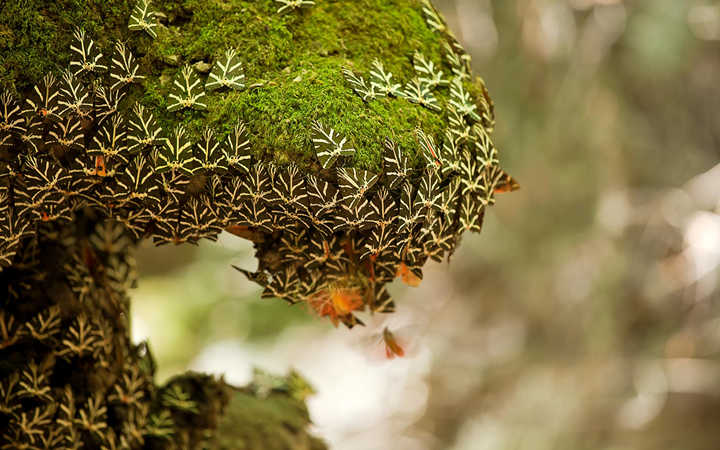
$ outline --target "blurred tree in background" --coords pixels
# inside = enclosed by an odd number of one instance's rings
[[[720,124],[716,118],[720,101],[720,3],[712,1],[534,0],[446,0],[436,2],[474,59],[474,71],[484,77],[496,103],[498,123],[495,139],[508,169],[521,183],[522,191],[507,197],[489,212],[482,235],[468,237],[450,265],[435,265],[419,290],[391,286],[398,298],[399,322],[409,323],[408,332],[418,350],[403,360],[376,365],[363,356],[375,345],[374,328],[359,331],[333,330],[301,308],[259,299],[259,291],[230,268],[230,264],[252,266],[251,248],[230,235],[196,248],[150,249],[139,257],[143,278],[134,295],[134,327],[140,339],[150,335],[162,379],[191,368],[227,373],[229,381],[248,381],[254,364],[283,371],[285,364],[298,366],[319,392],[309,405],[319,433],[339,450],[356,449],[715,449],[720,438],[720,195]]]

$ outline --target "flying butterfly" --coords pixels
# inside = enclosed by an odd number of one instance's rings
[[[361,309],[364,305],[363,293],[361,288],[357,286],[334,283],[317,292],[307,300],[312,309],[321,317],[328,317],[336,328],[340,321],[347,324],[353,322],[351,318],[353,312]]]
[[[512,177],[503,170],[500,176],[494,189],[494,193],[501,193],[512,192],[520,189],[519,183]]]

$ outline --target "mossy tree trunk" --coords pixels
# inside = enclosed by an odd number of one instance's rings
[[[0,448],[175,448],[320,449],[324,445],[306,432],[309,419],[295,375],[268,387],[233,388],[210,376],[188,373],[157,387],[149,347],[130,342],[128,289],[135,283],[133,249],[144,238],[159,244],[195,243],[227,230],[255,242],[260,269],[244,274],[265,288],[264,296],[306,303],[337,324],[356,325],[355,311],[392,312],[394,305],[384,286],[398,276],[413,286],[421,280],[424,262],[451,256],[465,231],[480,231],[485,209],[494,202],[494,193],[515,188],[515,182],[499,168],[498,153],[490,138],[494,123],[493,105],[481,79],[471,80],[469,57],[427,0],[288,1],[282,0],[176,0],[161,2],[114,0],[31,0],[2,3],[0,16],[0,270]]]

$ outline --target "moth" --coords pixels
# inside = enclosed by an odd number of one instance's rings
[[[214,213],[207,203],[200,198],[189,198],[181,209],[179,221],[183,238],[195,242],[201,239],[217,240],[217,237],[222,230],[222,226]]]
[[[382,339],[384,343],[385,349],[385,354],[388,359],[393,359],[396,357],[405,357],[405,351],[403,347],[400,342],[395,335],[388,327],[384,327],[382,334]]]
[[[244,83],[245,77],[243,70],[242,63],[237,55],[237,52],[233,49],[228,49],[223,58],[216,61],[205,85],[205,89],[211,91],[223,88],[229,88],[235,90],[242,90],[246,87]]]
[[[115,52],[111,61],[110,77],[113,82],[110,88],[114,90],[121,89],[133,83],[137,83],[146,77],[138,74],[140,68],[131,51],[127,49],[124,43],[118,41],[115,45]]]
[[[21,109],[10,92],[4,89],[0,95],[0,136],[9,136],[11,133],[16,134],[22,134],[25,130],[24,124],[25,122],[21,113]]]
[[[384,142],[384,152],[383,157],[385,178],[389,189],[393,189],[406,180],[411,171],[408,166],[408,160],[398,145],[390,139],[386,139]]]
[[[136,103],[133,109],[131,118],[129,121],[128,141],[129,145],[128,149],[129,153],[133,155],[150,149],[155,146],[159,145],[162,141],[161,137],[162,129],[158,126],[153,113],[146,109],[143,105]]]
[[[308,175],[306,179],[306,187],[308,195],[309,209],[308,207],[310,221],[314,228],[323,236],[327,236],[332,234],[335,223],[334,213],[342,199],[339,190],[327,182],[313,175]]]
[[[449,42],[445,42],[444,47],[446,59],[451,68],[453,75],[462,81],[470,81],[471,79],[469,63],[469,56],[464,51],[459,54]]]
[[[462,230],[479,233],[481,231],[485,210],[483,205],[475,198],[471,196],[462,196],[460,201],[459,212],[459,220]]]
[[[354,91],[363,101],[367,102],[384,96],[383,92],[377,88],[372,82],[368,84],[364,78],[355,74],[354,72],[347,68],[343,68],[342,72],[346,80],[352,87]]]
[[[415,202],[416,194],[412,184],[406,181],[403,185],[400,199],[399,212],[399,231],[408,234],[412,233],[416,225],[424,221],[424,210],[417,207],[419,204]]]
[[[478,161],[468,151],[464,151],[460,165],[460,170],[462,174],[462,186],[461,195],[466,196],[474,196],[483,194],[487,189],[484,177],[482,175],[483,171],[478,166]]]
[[[316,151],[316,155],[324,169],[330,168],[336,163],[338,159],[344,156],[349,157],[354,155],[356,150],[347,143],[347,139],[338,135],[334,129],[330,128],[326,128],[318,121],[314,121],[312,129],[312,141]]]
[[[157,13],[150,9],[151,0],[138,0],[129,20],[128,28],[133,31],[144,31],[153,39],[157,37],[156,29],[158,25],[157,20]]]
[[[415,131],[415,137],[422,151],[422,153],[428,165],[438,169],[442,166],[442,162],[440,159],[440,154],[433,138],[429,136],[421,129],[417,128]]]
[[[75,76],[71,71],[67,70],[63,75],[63,85],[60,90],[60,94],[58,104],[64,108],[60,111],[60,115],[64,116],[71,113],[80,119],[84,119],[88,118],[93,107],[92,99],[90,93],[80,81]]]
[[[127,138],[125,122],[121,115],[112,118],[112,120],[103,125],[97,134],[93,138],[92,144],[88,150],[88,154],[93,155],[99,155],[103,156],[106,164],[116,163],[127,164],[129,155],[128,153]]]
[[[426,22],[431,29],[438,32],[443,33],[447,32],[448,29],[445,21],[429,0],[422,0],[422,10],[425,17]]]
[[[37,151],[39,146],[43,144],[43,125],[36,115],[28,115],[24,117],[22,129],[17,136],[29,151]]]
[[[46,121],[57,120],[60,118],[59,91],[56,85],[56,78],[52,73],[48,73],[42,79],[39,84],[35,85],[31,96],[26,99],[27,106],[23,113],[29,115],[34,115],[41,121]]]
[[[118,198],[130,201],[135,201],[145,205],[155,204],[159,204],[161,200],[159,196],[159,187],[156,179],[154,175],[154,167],[148,159],[143,155],[137,155],[132,161],[118,176],[116,180],[119,187],[118,192]]]
[[[403,93],[403,97],[409,101],[418,104],[431,110],[438,112],[442,110],[437,99],[433,94],[429,84],[421,82],[418,78],[415,78],[406,84]]]
[[[223,147],[223,153],[228,166],[243,172],[248,172],[250,169],[250,164],[252,156],[249,141],[247,128],[243,122],[239,122],[227,137]]]
[[[393,81],[393,74],[390,72],[386,72],[383,64],[379,59],[375,59],[372,64],[372,68],[370,72],[370,83],[372,88],[377,92],[384,96],[400,97],[402,95],[401,88],[402,90],[402,85]]]
[[[371,219],[373,212],[367,199],[358,200],[354,205],[343,204],[341,208],[336,215],[336,224],[333,231],[343,231],[347,233],[369,230],[373,226]]]
[[[202,101],[206,95],[202,87],[202,83],[192,66],[188,64],[182,68],[180,72],[173,82],[174,91],[169,95],[170,101],[167,110],[171,112],[189,108],[199,110],[203,110],[207,109],[207,104]]]
[[[293,165],[283,169],[277,177],[273,187],[277,195],[279,202],[283,209],[288,210],[307,210],[308,195],[305,185],[305,180],[297,167]]]
[[[464,116],[458,112],[452,105],[447,108],[448,116],[447,115],[449,126],[447,130],[456,144],[463,144],[471,141],[474,137],[473,127],[468,124]]]
[[[222,151],[221,146],[215,137],[215,133],[210,127],[206,127],[203,133],[202,140],[195,145],[195,158],[199,164],[199,168],[206,172],[221,172],[227,170],[227,161],[225,155]]]
[[[274,0],[278,3],[283,4],[277,11],[277,13],[281,13],[286,10],[292,9],[293,10],[298,9],[302,7],[315,5],[315,1],[311,0]]]
[[[34,199],[42,198],[43,200],[49,196],[53,196],[53,201],[58,202],[62,200],[61,193],[71,178],[71,177],[63,167],[53,163],[47,158],[32,155],[25,156],[25,165],[24,176],[26,183],[26,188],[28,193]]]
[[[68,116],[68,117],[53,124],[48,133],[45,144],[51,146],[57,146],[65,151],[80,151],[84,149],[84,134],[82,131],[81,124],[78,120]]]
[[[80,28],[76,28],[74,32],[75,41],[69,49],[76,55],[70,62],[69,67],[74,70],[73,75],[80,76],[99,73],[107,70],[107,66],[101,63],[103,55],[96,46],[93,40],[88,36],[84,30]]]
[[[254,198],[253,200],[242,203],[241,208],[238,210],[237,215],[238,224],[243,225],[266,232],[272,232],[272,217],[266,204]]]
[[[476,140],[474,147],[476,154],[477,161],[483,169],[488,169],[499,164],[499,158],[498,151],[493,142],[490,136],[483,127],[476,125],[473,129]]]
[[[375,184],[380,179],[377,174],[364,170],[353,168],[340,168],[337,172],[339,180],[339,186],[345,202],[352,208],[362,201],[367,193]]]
[[[95,87],[96,97],[95,112],[98,123],[102,123],[106,119],[114,115],[118,112],[120,103],[126,94],[119,90],[115,90],[98,85]]]
[[[96,226],[89,238],[90,243],[96,250],[110,254],[117,254],[125,252],[129,248],[132,243],[126,234],[124,227],[120,224],[111,220],[105,220]]]
[[[468,118],[473,121],[480,121],[481,118],[477,111],[477,106],[473,102],[470,93],[466,91],[460,78],[455,78],[451,84],[450,91],[450,105],[461,115]]]
[[[192,144],[186,134],[186,131],[182,125],[177,125],[171,138],[166,138],[163,146],[158,153],[159,163],[155,171],[161,173],[171,171],[174,173],[183,173],[191,176],[195,169],[195,165],[197,161],[192,154]]]
[[[432,168],[428,168],[423,173],[415,200],[415,209],[423,212],[427,220],[431,210],[438,209],[442,197],[442,193],[440,189],[440,179],[437,171]]]
[[[450,130],[446,130],[442,146],[439,152],[439,157],[442,161],[441,172],[444,179],[450,178],[452,175],[461,171],[460,162],[460,155],[461,149]]]
[[[413,57],[413,65],[418,77],[420,83],[425,85],[432,89],[439,87],[444,87],[449,85],[449,81],[443,77],[443,72],[436,67],[433,61],[426,58],[423,54],[418,51],[416,51]]]

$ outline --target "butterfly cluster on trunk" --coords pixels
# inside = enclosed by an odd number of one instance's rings
[[[305,304],[334,323],[357,324],[357,311],[388,312],[395,308],[385,286],[397,278],[412,286],[421,282],[424,263],[451,257],[465,231],[480,231],[486,207],[493,204],[495,193],[516,189],[516,182],[499,168],[498,152],[490,136],[494,122],[493,105],[483,87],[483,98],[475,100],[466,87],[469,59],[429,3],[424,8],[430,28],[447,35],[449,78],[437,63],[416,52],[412,62],[416,76],[403,87],[378,59],[373,62],[369,80],[344,70],[353,90],[366,101],[387,97],[403,98],[445,115],[448,126],[443,136],[432,136],[417,128],[414,148],[402,148],[390,138],[385,140],[381,167],[371,171],[353,167],[356,150],[351,136],[344,136],[327,123],[308,122],[317,170],[309,173],[305,168],[258,159],[249,129],[240,121],[227,134],[208,127],[198,137],[180,125],[163,130],[154,110],[145,104],[129,102],[145,77],[128,45],[117,41],[108,58],[85,31],[76,29],[69,68],[59,76],[47,74],[22,101],[7,92],[0,93],[0,154],[5,162],[0,168],[0,269],[12,265],[24,245],[35,238],[45,224],[70,223],[78,210],[91,209],[107,218],[107,225],[92,235],[99,245],[115,246],[150,237],[156,245],[190,243],[216,238],[223,229],[255,241],[259,266],[256,272],[240,271],[264,288],[263,295]],[[167,112],[208,109],[207,92],[246,89],[241,57],[232,48],[217,59],[206,79],[189,64],[178,71],[167,99]],[[157,17],[146,0],[141,0],[133,11],[128,28],[156,36]],[[432,92],[446,88],[448,101],[442,105]],[[290,9],[311,2],[285,2]],[[131,264],[125,264],[120,272],[129,272]]]

